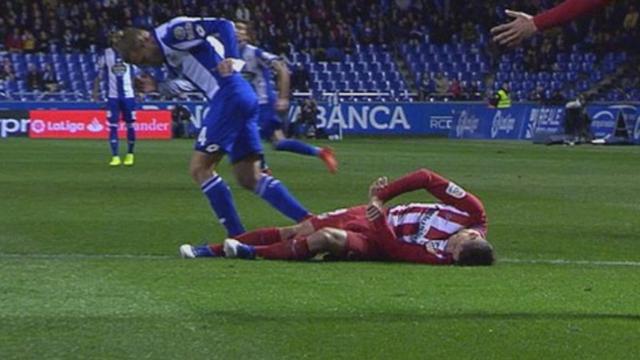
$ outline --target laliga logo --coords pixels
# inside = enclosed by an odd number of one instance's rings
[[[456,127],[456,133],[457,137],[461,137],[464,133],[466,131],[472,132],[476,131],[479,125],[479,119],[465,110],[461,112],[458,123]]]
[[[91,123],[87,126],[87,130],[94,133],[102,131],[104,128],[104,126],[99,122],[97,118],[94,117]]]
[[[503,116],[502,111],[498,110],[494,117],[491,130],[491,137],[494,138],[498,135],[499,131],[504,131],[507,133],[509,133],[515,129],[516,119],[509,114]]]
[[[42,120],[33,120],[31,123],[30,127],[30,131],[35,133],[38,134],[43,133],[46,129],[46,125],[44,121]]]

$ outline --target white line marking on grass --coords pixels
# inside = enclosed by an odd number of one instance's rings
[[[506,263],[521,264],[538,264],[561,265],[578,265],[601,266],[632,266],[630,267],[640,266],[640,262],[634,261],[601,261],[579,260],[553,259],[522,259],[502,258],[498,258],[498,262]]]
[[[0,259],[33,259],[56,260],[154,260],[163,260],[180,259],[179,255],[156,255],[134,254],[14,254],[0,253]],[[636,261],[604,261],[553,259],[526,259],[504,258],[498,258],[498,263],[519,264],[537,264],[560,265],[575,265],[598,266],[616,266],[639,267],[640,262]]]
[[[91,259],[106,260],[111,259],[120,260],[156,260],[179,259],[179,256],[159,255],[131,254],[12,254],[0,253],[0,259],[36,259],[59,260],[78,260]]]

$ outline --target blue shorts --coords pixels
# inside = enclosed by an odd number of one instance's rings
[[[273,135],[276,130],[282,129],[282,123],[281,118],[277,115],[274,103],[267,103],[259,105],[259,120],[258,122],[260,130],[260,134],[261,138],[267,141],[270,141]]]
[[[209,112],[203,120],[194,147],[198,151],[210,154],[219,151],[223,151],[228,154],[231,162],[235,163],[252,154],[261,154],[263,150],[259,135],[257,122],[258,118],[258,102],[254,91],[246,80],[238,75],[234,75],[222,84],[219,90],[209,104]]]
[[[115,98],[109,98],[107,101],[107,119],[109,123],[116,125],[122,113],[123,120],[127,123],[133,123],[135,120],[134,114],[135,106],[135,98],[125,98],[121,99]]]

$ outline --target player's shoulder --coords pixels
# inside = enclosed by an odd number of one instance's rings
[[[202,38],[206,35],[203,27],[196,22],[201,18],[196,18],[184,16],[180,16],[172,19],[160,27],[162,27],[159,32],[162,37],[162,41],[169,46],[195,40],[198,38]]]

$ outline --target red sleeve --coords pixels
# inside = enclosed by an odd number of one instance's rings
[[[445,204],[452,206],[469,214],[470,218],[469,225],[484,231],[486,224],[486,216],[484,207],[481,201],[474,195],[467,192],[454,183],[434,172],[426,169],[421,169],[404,176],[392,182],[378,192],[377,196],[384,202],[392,199],[401,194],[412,191],[423,189],[429,192]]]
[[[570,22],[581,16],[606,5],[613,0],[566,0],[555,7],[536,15],[533,20],[537,28],[541,31]]]

